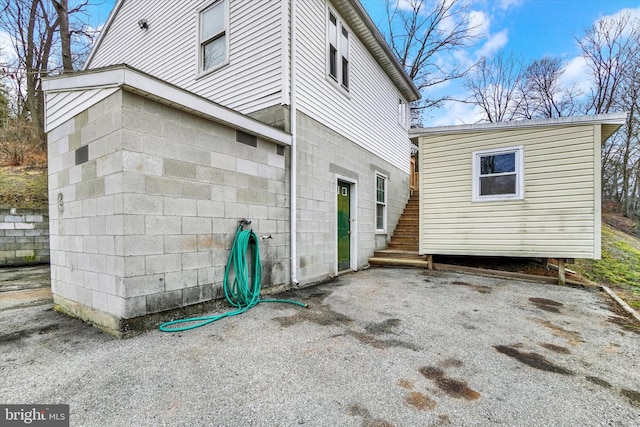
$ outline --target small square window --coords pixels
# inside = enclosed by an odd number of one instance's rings
[[[496,200],[523,199],[524,194],[523,189],[524,176],[523,165],[523,147],[473,152],[473,164],[472,168],[473,172],[473,201]]]

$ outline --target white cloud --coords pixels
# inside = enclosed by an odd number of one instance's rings
[[[479,58],[484,56],[488,57],[503,48],[508,42],[508,31],[509,30],[505,29],[501,31],[488,37],[487,41],[486,41],[476,53],[477,57]]]
[[[574,87],[583,93],[586,94],[590,88],[591,80],[590,72],[585,58],[581,56],[577,56],[567,62],[563,73],[560,79],[560,84],[566,88]]]
[[[9,34],[4,31],[0,31],[0,62],[4,63],[8,57],[10,57],[15,52],[13,47],[12,40]]]
[[[413,9],[412,1],[410,0],[397,0],[396,5],[399,10],[412,11]]]
[[[443,108],[426,112],[423,118],[423,122],[426,127],[447,126],[465,124],[471,124],[479,122],[483,117],[482,111],[477,106],[460,102],[452,101],[446,101]]]
[[[499,5],[500,9],[506,10],[513,6],[513,7],[518,6],[523,3],[523,0],[499,0]]]
[[[490,33],[490,19],[485,12],[481,11],[474,10],[469,13],[469,26],[470,32],[472,36],[482,38],[487,37]]]

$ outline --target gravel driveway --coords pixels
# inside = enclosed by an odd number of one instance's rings
[[[618,324],[605,294],[594,290],[414,269],[371,269],[339,277],[335,281],[281,295],[310,303],[309,309],[283,304],[261,304],[246,313],[195,330],[171,334],[154,330],[129,340],[119,340],[51,310],[50,305],[0,308],[0,403],[69,403],[72,426],[490,426],[640,426],[640,335]]]

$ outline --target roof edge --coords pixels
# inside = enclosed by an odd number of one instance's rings
[[[125,64],[111,66],[56,76],[43,79],[43,89],[45,93],[50,93],[91,89],[117,87],[164,104],[257,136],[281,145],[291,145],[291,135],[281,130],[268,125],[239,112],[221,105],[140,71]]]
[[[475,132],[508,129],[517,129],[535,127],[569,125],[592,124],[601,124],[622,125],[626,122],[628,113],[625,112],[614,113],[553,118],[492,123],[481,123],[460,125],[442,126],[427,128],[413,128],[409,130],[409,136],[413,138],[428,135],[438,134]]]
[[[392,65],[402,78],[407,87],[407,88],[415,99],[408,99],[411,101],[417,100],[421,98],[421,94],[411,78],[407,74],[403,67],[400,63],[377,27],[373,22],[359,0],[348,0],[348,1],[359,16],[360,18],[389,59]]]
[[[90,52],[81,69],[82,71],[87,70],[89,65],[93,58],[97,50],[101,44],[103,39],[120,9],[122,6],[125,0],[117,0],[117,2],[112,10],[99,35],[98,38],[92,47]]]

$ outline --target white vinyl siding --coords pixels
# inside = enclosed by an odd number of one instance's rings
[[[398,91],[396,87],[353,32],[349,32],[349,90],[348,94],[328,76],[327,51],[327,26],[328,16],[326,2],[315,1],[311,2],[299,2],[296,6],[299,29],[305,29],[298,32],[297,46],[298,70],[298,108],[304,113],[376,155],[386,160],[408,174],[410,162],[410,143],[405,129],[398,125]],[[344,22],[338,14],[337,20]]]
[[[228,65],[200,77],[198,71],[199,31],[199,8],[211,4],[196,0],[185,0],[163,3],[162,8],[153,0],[125,1],[87,68],[94,68],[125,63],[155,77],[243,113],[249,113],[271,106],[280,105],[283,76],[287,69],[282,67],[282,43],[287,43],[281,36],[282,12],[288,17],[288,2],[229,0]],[[136,24],[140,17],[144,17],[150,26],[148,30],[140,30]]]
[[[98,102],[106,98],[117,91],[118,87],[108,87],[104,88],[94,88],[81,90],[45,93],[45,103],[46,107],[45,114],[45,132],[54,129],[68,120],[79,114]]]
[[[564,126],[427,135],[420,138],[421,167],[420,182],[421,205],[420,216],[420,253],[425,254],[583,258],[600,258],[599,213],[599,161],[600,125]],[[472,172],[470,161],[473,152],[489,149],[509,148],[521,144],[524,151],[524,199],[476,203],[472,202]]]

